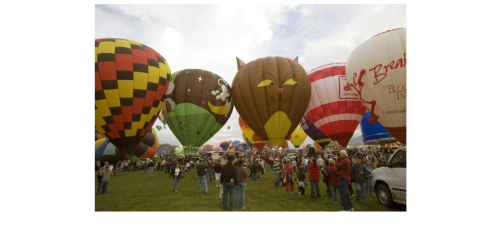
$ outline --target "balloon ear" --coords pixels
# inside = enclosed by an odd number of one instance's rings
[[[237,62],[237,64],[238,70],[246,64],[242,61],[237,57],[236,56]]]
[[[298,55],[294,60],[294,62],[298,63]]]

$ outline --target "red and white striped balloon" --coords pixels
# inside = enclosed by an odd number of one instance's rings
[[[359,101],[356,94],[348,87],[345,72],[346,63],[330,63],[311,70],[308,74],[311,84],[311,97],[309,105],[306,111],[306,117],[327,136],[336,141],[342,146],[346,147],[353,134],[360,122],[366,109],[363,104]]]

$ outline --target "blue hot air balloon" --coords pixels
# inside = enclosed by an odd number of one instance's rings
[[[363,139],[364,144],[367,145],[376,145],[381,144],[382,146],[388,143],[392,143],[398,141],[393,137],[392,137],[388,131],[382,126],[380,122],[370,123],[368,121],[372,116],[368,109],[366,110],[362,119],[360,123]]]

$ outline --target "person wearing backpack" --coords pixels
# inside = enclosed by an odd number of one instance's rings
[[[291,191],[290,189],[291,194],[293,194],[294,186],[294,182],[295,174],[293,168],[293,167],[290,162],[290,160],[287,160],[284,169],[285,170],[286,186],[286,190],[287,196],[289,193],[289,184],[291,187]]]

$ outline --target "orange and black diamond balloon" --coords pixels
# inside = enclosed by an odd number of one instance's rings
[[[169,83],[171,71],[167,61],[155,50],[143,44],[131,40],[110,38],[95,39],[95,129],[107,138],[128,157],[133,155],[137,146],[154,123],[162,107]]]

